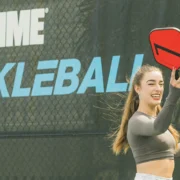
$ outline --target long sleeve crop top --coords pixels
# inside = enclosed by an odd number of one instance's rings
[[[136,164],[157,159],[167,158],[174,159],[174,157],[179,156],[180,156],[180,145],[179,143],[179,148],[177,154],[175,151],[175,140],[174,138],[168,129],[168,128],[171,123],[173,112],[177,102],[180,96],[180,89],[173,87],[170,83],[169,88],[169,93],[162,109],[157,116],[158,117],[152,117],[142,112],[138,111],[135,112],[129,120],[128,123],[127,135],[127,139],[133,154]]]

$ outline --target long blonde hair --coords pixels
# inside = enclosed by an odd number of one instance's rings
[[[115,135],[115,138],[112,145],[112,149],[114,153],[114,154],[118,155],[123,149],[123,153],[126,154],[129,148],[129,145],[127,139],[127,129],[128,121],[130,118],[138,108],[139,104],[139,99],[135,90],[134,89],[134,85],[136,85],[140,86],[140,83],[143,77],[146,72],[158,71],[162,73],[160,74],[163,74],[161,70],[158,67],[152,66],[148,65],[143,65],[137,72],[134,76],[131,89],[128,95],[124,106],[122,110],[123,110],[121,123],[118,128],[113,134],[114,137]],[[179,136],[179,135],[178,131],[174,128],[172,124],[171,123],[168,129],[170,131],[174,138],[176,143],[176,149],[178,148]],[[159,104],[156,109],[157,110],[156,113],[157,115],[161,110],[162,108]]]

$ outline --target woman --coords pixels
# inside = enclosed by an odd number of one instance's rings
[[[147,65],[143,65],[138,71],[135,75],[132,84],[132,88],[128,95],[123,111],[122,119],[121,124],[116,134],[116,137],[113,143],[113,151],[116,155],[120,153],[123,149],[125,154],[130,146],[134,158],[136,163],[136,173],[135,180],[172,180],[173,173],[174,169],[174,156],[176,157],[180,156],[179,135],[176,129],[172,126],[171,122],[173,113],[173,111],[180,96],[180,78],[175,79],[175,69],[172,70],[171,75],[169,86],[169,92],[163,107],[162,109],[160,105],[163,94],[164,88],[164,84],[162,72],[159,68],[153,66]]]

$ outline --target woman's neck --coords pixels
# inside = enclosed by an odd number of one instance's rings
[[[152,108],[150,108],[142,107],[144,108],[138,107],[137,111],[143,112],[144,113],[148,115],[153,117],[157,116],[156,111],[157,113],[156,107]]]

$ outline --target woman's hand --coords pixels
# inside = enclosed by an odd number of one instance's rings
[[[180,76],[176,81],[175,77],[175,74],[176,70],[177,69],[173,68],[171,74],[170,83],[173,87],[180,88]]]

